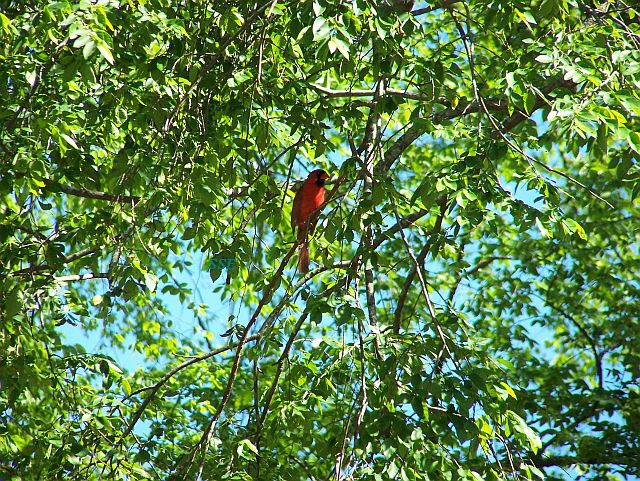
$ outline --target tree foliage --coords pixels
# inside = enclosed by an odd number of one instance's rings
[[[422,480],[618,478],[640,474],[638,219],[640,128],[640,27],[634,2],[584,0],[387,2],[330,0],[178,2],[166,0],[30,1],[0,1],[0,194],[2,198],[0,234],[0,471],[2,479],[325,479]],[[311,246],[315,267],[304,277],[295,272],[295,244],[287,222],[295,183],[316,167],[332,173],[333,196],[324,209]],[[67,341],[61,332],[68,327],[102,337],[100,350]],[[114,351],[142,353],[145,360],[137,369],[125,369],[112,357]],[[197,295],[198,284],[184,281],[188,274],[207,276],[210,271],[214,289]]]

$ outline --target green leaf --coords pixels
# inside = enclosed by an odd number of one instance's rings
[[[148,288],[150,292],[154,292],[156,288],[158,280],[158,277],[152,273],[148,272],[144,274],[144,279],[146,287]]]
[[[628,141],[630,146],[636,153],[640,153],[640,133],[636,132],[630,132],[628,136]]]
[[[317,17],[313,23],[312,27],[313,39],[317,42],[328,38],[331,32],[331,29],[327,23],[326,19],[322,17]]]
[[[514,422],[514,429],[520,433],[524,434],[529,443],[530,447],[534,454],[542,447],[542,443],[538,435],[526,424],[524,420],[513,411],[509,411],[509,415]]]
[[[553,58],[549,55],[545,54],[541,54],[536,57],[536,61],[540,63],[551,63],[553,62]]]
[[[241,444],[248,448],[251,451],[255,454],[258,455],[258,450],[254,444],[249,440],[247,439],[245,439],[241,441]]]
[[[128,380],[124,377],[121,380],[121,382],[125,395],[128,396],[131,394],[132,390],[131,386]]]
[[[83,56],[85,59],[89,59],[94,52],[96,48],[96,42],[93,40],[88,40],[86,44],[85,43],[82,52]]]
[[[508,384],[504,382],[500,382],[500,384],[513,399],[517,399],[517,397],[514,391]]]
[[[111,51],[109,47],[106,43],[102,42],[98,42],[97,47],[100,52],[107,62],[112,65],[114,64],[114,59]]]
[[[92,304],[96,306],[102,304],[103,300],[104,300],[104,296],[100,295],[94,295],[91,301]]]
[[[66,143],[72,147],[77,150],[79,150],[78,146],[73,138],[67,134],[61,132],[60,135],[61,138],[65,140]]]
[[[330,52],[333,53],[337,49],[342,55],[345,59],[349,60],[349,46],[346,42],[336,37],[334,37],[329,40],[328,45]]]
[[[537,99],[537,95],[533,92],[529,91],[524,94],[525,107],[525,111],[529,114],[531,114],[534,112]]]
[[[1,12],[0,13],[0,24],[2,28],[7,34],[11,34],[11,22],[9,18]]]
[[[571,219],[563,219],[563,226],[568,233],[572,234],[577,233],[579,237],[583,240],[587,240],[586,234],[582,226],[575,221]]]
[[[539,217],[536,217],[535,222],[538,229],[542,235],[544,237],[551,238],[551,232],[547,229],[546,228],[542,222]]]
[[[392,460],[387,467],[386,472],[390,480],[391,479],[396,479],[396,477],[399,471],[399,468],[397,464]]]
[[[37,77],[37,73],[35,69],[33,70],[28,71],[25,73],[25,77],[30,86],[34,87]]]

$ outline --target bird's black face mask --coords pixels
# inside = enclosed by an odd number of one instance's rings
[[[321,173],[318,173],[318,178],[316,182],[316,185],[320,187],[324,187],[327,179],[326,178],[327,174],[323,172],[319,172]]]

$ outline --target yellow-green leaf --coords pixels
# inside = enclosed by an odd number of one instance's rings
[[[636,132],[630,132],[628,136],[629,144],[632,149],[637,153],[640,153],[640,133]]]
[[[114,63],[114,59],[111,51],[107,44],[103,42],[99,42],[97,46],[98,49],[107,62],[111,64],[112,66]]]

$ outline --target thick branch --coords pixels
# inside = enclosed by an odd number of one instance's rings
[[[381,116],[377,104],[380,99],[385,93],[384,79],[380,78],[377,83],[374,97],[375,105],[371,108],[367,122],[365,134],[361,148],[365,153],[365,157],[363,165],[362,174],[364,177],[364,196],[367,200],[371,200],[374,178],[374,167],[376,152],[382,153],[382,149],[378,150],[382,133]],[[365,281],[365,291],[370,325],[374,328],[378,325],[376,313],[376,307],[374,281],[374,274],[371,264],[367,261],[364,267]],[[364,244],[370,252],[372,252],[373,240],[372,229],[370,225],[365,228],[363,240]],[[380,357],[379,350],[379,341],[377,335],[374,338],[374,346],[377,357]],[[380,158],[381,163],[384,160]]]
[[[371,326],[377,326],[376,304],[375,297],[374,279],[373,270],[369,267],[365,267],[365,290],[367,302],[367,308],[369,316],[369,321]]]
[[[387,171],[406,149],[423,134],[427,132],[428,126],[424,125],[417,126],[413,125],[386,151],[384,164],[380,164],[380,171]],[[431,122],[438,124],[466,115],[479,112],[484,109],[482,103],[475,99],[471,101],[460,101],[455,108],[449,107],[434,114]],[[545,97],[557,89],[566,88],[574,92],[577,86],[573,81],[560,78],[552,81],[541,89],[537,95],[534,111],[549,104]],[[503,122],[500,130],[502,134],[511,130],[519,124],[529,118],[524,112],[516,111]],[[508,104],[505,98],[483,98],[484,107],[493,112],[506,112]],[[500,136],[499,132],[495,132],[491,135]]]

